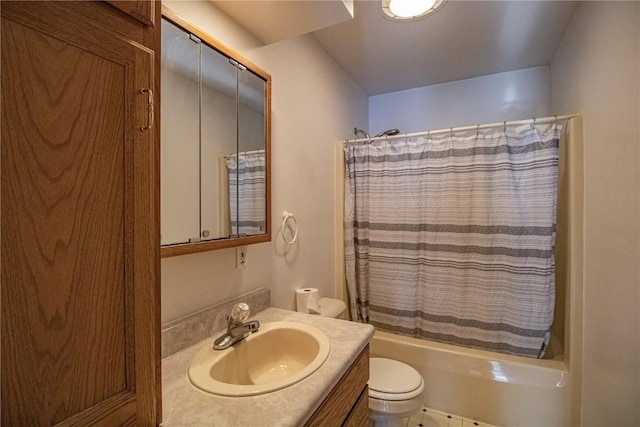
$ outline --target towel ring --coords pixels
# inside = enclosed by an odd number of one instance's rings
[[[283,211],[282,235],[284,242],[288,245],[292,245],[296,241],[298,234],[297,220],[294,215],[294,214],[287,211]],[[293,228],[294,232],[293,236],[291,240],[287,240],[285,235],[285,231],[287,224],[289,220],[293,220]]]

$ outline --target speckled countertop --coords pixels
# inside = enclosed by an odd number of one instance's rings
[[[331,344],[331,351],[328,358],[318,371],[299,382],[283,389],[262,395],[243,397],[226,397],[213,395],[200,391],[190,384],[186,374],[190,361],[199,349],[206,345],[211,345],[214,338],[224,331],[214,332],[211,337],[163,359],[162,377],[163,397],[163,427],[208,426],[265,426],[301,426],[306,422],[364,348],[374,333],[374,328],[370,325],[311,315],[273,308],[268,308],[252,317],[262,322],[279,321],[288,321],[309,324],[321,330],[329,337]]]

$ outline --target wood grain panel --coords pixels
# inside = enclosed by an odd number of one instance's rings
[[[161,233],[160,226],[160,147],[161,105],[161,81],[160,77],[161,67],[161,24],[161,6],[159,1],[154,8],[154,22],[158,23],[153,30],[147,29],[145,33],[145,45],[155,52],[153,59],[153,92],[155,96],[155,109],[154,122],[149,137],[149,158],[151,162],[149,184],[152,190],[148,196],[150,200],[150,208],[152,212],[151,223],[147,228],[152,234],[153,245],[152,266],[156,271],[151,279],[155,282],[153,286],[155,293],[151,302],[154,314],[153,324],[155,325],[155,350],[154,354],[155,362],[155,384],[149,385],[149,389],[154,386],[156,394],[156,407],[152,409],[157,413],[156,422],[158,426],[162,421],[162,389],[161,385],[162,363],[161,336],[160,330],[161,320],[160,302],[161,298],[161,287],[160,283],[161,271],[160,259],[161,255],[160,237]]]
[[[1,260],[2,424],[12,425],[154,425],[156,420],[157,352],[159,347],[158,296],[159,234],[154,227],[156,209],[154,133],[139,131],[146,122],[146,98],[138,91],[153,84],[153,53],[83,19],[106,5],[90,3],[5,2],[2,6]]]
[[[146,25],[154,26],[155,21],[155,11],[156,5],[154,0],[138,0],[134,1],[110,0],[106,0],[108,3],[124,12]]]
[[[21,397],[3,409],[3,418],[38,425],[58,422],[126,388],[123,291],[124,292],[123,234],[124,230],[124,144],[123,137],[124,74],[121,67],[5,19],[2,23],[3,53],[2,120],[14,124],[11,134],[2,134],[2,224],[3,232],[2,251],[3,363],[3,393]],[[32,405],[33,400],[49,403],[36,418],[22,419]]]
[[[340,380],[329,395],[306,423],[305,426],[310,427],[337,427],[342,425],[361,395],[363,388],[366,389],[369,376],[369,346],[368,344]]]
[[[93,407],[70,417],[60,423],[56,424],[56,427],[98,426],[111,427],[117,426],[121,427],[126,426],[136,426],[137,401],[139,400],[134,393],[124,392],[104,400]]]
[[[343,424],[343,427],[365,427],[369,425],[369,414],[368,387],[365,387],[362,391],[360,396],[357,401],[352,410]]]
[[[136,424],[140,425],[144,422],[155,422],[156,388],[160,388],[160,372],[155,369],[160,366],[161,360],[155,359],[160,353],[159,322],[156,329],[149,327],[154,321],[158,321],[160,288],[159,283],[159,252],[160,246],[159,215],[159,200],[156,196],[159,179],[156,175],[159,169],[154,150],[159,146],[153,144],[155,128],[143,132],[139,131],[140,123],[147,124],[149,119],[147,107],[147,95],[139,93],[136,101],[144,108],[135,108],[136,138],[133,145],[131,170],[133,186],[127,193],[130,197],[127,204],[132,210],[133,237],[128,238],[130,267],[136,274],[130,279],[135,283],[133,297],[135,320],[130,323],[134,325],[135,343],[133,347],[135,358],[135,382],[137,395],[144,398],[138,400],[138,415],[144,414],[148,416],[153,414],[154,418],[139,418]],[[143,50],[136,50],[138,71],[134,77],[136,87],[151,88],[149,76],[153,76],[153,57]],[[150,382],[154,377],[159,382],[155,383]]]

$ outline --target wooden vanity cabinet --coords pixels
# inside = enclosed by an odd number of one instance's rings
[[[1,424],[8,426],[86,426],[157,425],[161,420],[160,397],[159,174],[159,5],[146,2],[63,1],[4,1],[0,3],[1,25],[1,251],[1,359]]]
[[[305,427],[330,427],[334,426],[363,427],[368,425],[368,391],[367,384],[369,377],[369,345],[367,345],[320,406],[306,423]]]

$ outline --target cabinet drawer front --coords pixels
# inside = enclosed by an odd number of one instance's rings
[[[362,391],[360,396],[358,400],[350,413],[344,423],[342,427],[364,427],[368,425],[369,412],[368,403],[368,387],[365,387]]]

